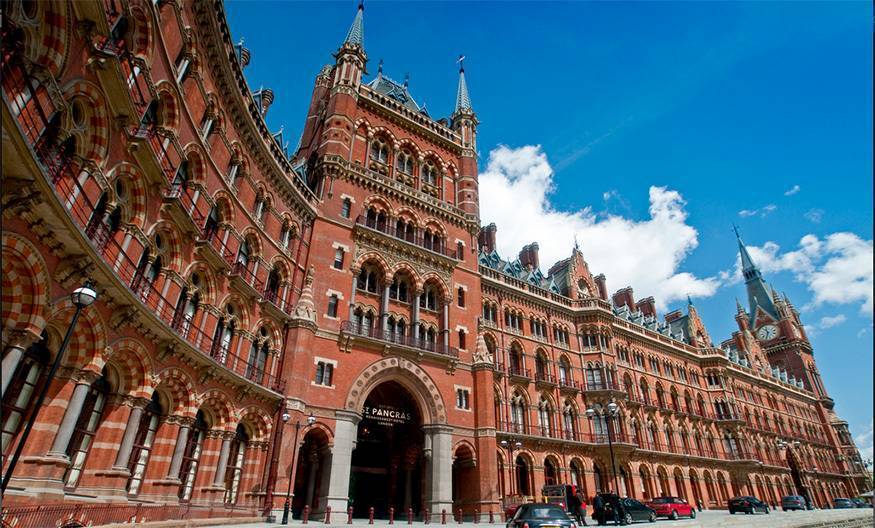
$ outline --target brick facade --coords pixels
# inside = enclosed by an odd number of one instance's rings
[[[69,293],[88,277],[95,281],[99,301],[83,311],[5,497],[10,504],[101,501],[225,507],[224,513],[279,511],[290,486],[293,512],[366,511],[375,487],[387,497],[376,509],[484,512],[537,496],[545,483],[574,483],[589,495],[612,488],[641,499],[667,493],[720,508],[732,494],[755,494],[775,504],[783,494],[805,493],[817,504],[867,489],[867,479],[845,423],[835,415],[795,309],[777,294],[766,308],[738,309],[739,332],[716,347],[693,306],[657,321],[654,299],[635,299],[631,287],[609,296],[605,275],[593,276],[579,249],[543,274],[534,242],[510,262],[495,253],[497,227],[479,225],[475,118],[462,68],[453,115],[437,121],[415,102],[406,86],[379,72],[366,83],[362,8],[335,56],[317,75],[302,137],[294,151],[264,123],[274,92],[248,89],[243,73],[251,52],[232,42],[221,2],[12,2],[3,11],[3,456],[8,460],[73,314]],[[612,402],[617,418],[603,418]]]

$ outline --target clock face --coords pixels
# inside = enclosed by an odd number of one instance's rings
[[[774,325],[763,325],[757,332],[757,336],[760,340],[765,341],[771,340],[778,336],[778,328]]]

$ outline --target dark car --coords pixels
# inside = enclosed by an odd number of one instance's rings
[[[806,504],[805,497],[798,495],[790,495],[782,498],[781,506],[784,511],[805,510],[807,509]]]
[[[852,500],[857,508],[873,508],[873,504],[868,500],[861,498],[854,498]]]
[[[621,498],[615,494],[599,494],[605,505],[604,520],[610,523],[614,518],[614,511],[618,512],[617,516],[620,520],[621,524],[626,525],[636,521],[644,521],[655,522],[657,516],[655,510],[634,499],[628,498]],[[596,521],[600,520],[597,512],[593,511],[592,518]]]
[[[554,504],[546,503],[527,503],[521,505],[517,508],[513,518],[506,524],[507,528],[577,528],[576,523],[572,520],[564,509]]]
[[[664,496],[662,497],[657,497],[646,503],[646,506],[654,510],[658,517],[666,517],[673,520],[683,517],[696,518],[696,510],[684,499],[676,497]]]
[[[833,504],[835,509],[845,509],[856,508],[856,504],[850,499],[846,498],[833,498]]]
[[[730,499],[728,503],[728,509],[730,514],[733,514],[737,512],[743,512],[747,514],[752,514],[758,511],[768,514],[770,513],[770,508],[766,503],[752,496],[742,496]]]

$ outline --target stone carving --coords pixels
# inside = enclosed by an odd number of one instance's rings
[[[473,365],[484,364],[493,365],[493,357],[486,345],[485,340],[482,334],[478,334],[475,347],[473,354]]]
[[[313,298],[313,291],[312,287],[313,281],[314,267],[310,266],[305,279],[305,285],[300,297],[295,306],[292,318],[296,320],[316,323],[316,313]]]

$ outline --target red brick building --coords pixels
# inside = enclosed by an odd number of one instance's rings
[[[119,513],[156,503],[195,515],[241,515],[281,509],[289,487],[296,515],[308,505],[315,516],[352,507],[356,515],[397,511],[498,511],[500,504],[538,496],[544,483],[573,483],[590,494],[612,488],[639,499],[668,493],[722,508],[730,495],[751,493],[775,503],[784,494],[803,493],[819,504],[866,489],[868,481],[845,422],[836,416],[794,307],[766,286],[739,240],[751,306],[737,309],[738,333],[716,347],[693,307],[657,318],[654,299],[635,299],[631,287],[609,295],[604,275],[592,276],[579,248],[543,274],[535,242],[507,261],[495,252],[496,226],[479,224],[476,146],[477,121],[461,67],[453,114],[437,120],[415,101],[407,86],[382,73],[364,80],[366,56],[361,6],[332,63],[317,74],[302,137],[293,152],[263,121],[275,96],[269,88],[252,92],[243,75],[251,52],[232,41],[221,1],[37,2],[14,0],[3,7],[3,457],[6,465],[73,315],[69,294],[87,278],[95,280],[99,300],[83,312],[4,498],[7,504],[111,502]],[[76,510],[95,522],[99,506]]]

